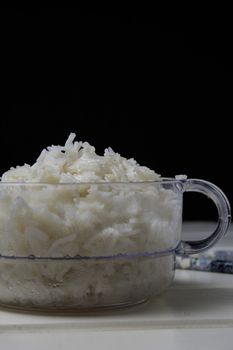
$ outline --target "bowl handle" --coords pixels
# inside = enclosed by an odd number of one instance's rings
[[[198,253],[208,249],[213,246],[216,242],[224,236],[227,231],[231,221],[231,210],[229,202],[227,198],[223,192],[215,185],[207,181],[198,179],[188,179],[182,181],[184,186],[184,191],[189,192],[198,192],[203,194],[212,199],[216,206],[218,211],[218,223],[216,228],[214,232],[208,237],[204,239],[195,241],[181,241],[176,250],[176,253],[184,255]]]

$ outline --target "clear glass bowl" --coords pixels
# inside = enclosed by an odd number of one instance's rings
[[[0,305],[7,307],[19,308],[27,310],[74,311],[107,308],[113,308],[137,304],[143,302],[160,293],[168,287],[174,277],[175,255],[195,253],[207,249],[223,236],[227,230],[230,220],[230,206],[224,194],[214,185],[203,180],[171,179],[163,179],[163,181],[131,183],[84,183],[80,184],[0,183]],[[194,191],[201,192],[212,198],[218,208],[219,218],[217,229],[206,240],[187,242],[181,240],[182,212],[183,191]]]
[[[145,256],[130,258],[119,257],[106,259],[95,259],[89,258],[82,260],[76,259],[70,260],[61,258],[56,260],[51,259],[33,260],[26,258],[19,261],[11,259],[9,264],[5,261],[1,261],[1,268],[11,269],[7,273],[6,279],[1,278],[0,293],[1,305],[9,307],[21,308],[29,310],[35,309],[44,310],[79,310],[103,308],[110,308],[126,306],[143,302],[166,288],[172,281],[174,274],[174,252],[167,253],[163,256]],[[9,275],[12,276],[9,280]]]

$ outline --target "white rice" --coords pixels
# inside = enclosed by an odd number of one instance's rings
[[[52,146],[43,151],[33,166],[25,165],[12,168],[2,175],[0,186],[0,255],[5,256],[69,257],[79,255],[88,257],[161,251],[174,247],[180,234],[182,199],[175,191],[163,188],[159,175],[147,168],[140,166],[132,159],[127,160],[109,148],[105,151],[104,156],[97,155],[94,148],[86,142],[73,142],[76,134],[71,134],[64,146]],[[11,305],[29,305],[29,307],[84,307],[135,302],[159,291],[170,282],[173,271],[173,255],[161,258],[138,258],[130,259],[58,261],[44,260],[19,260],[0,258],[0,302]]]

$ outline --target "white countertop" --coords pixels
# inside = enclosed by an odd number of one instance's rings
[[[121,310],[70,316],[28,314],[0,309],[0,348],[5,350],[17,348],[19,350],[24,349],[51,349],[77,349],[81,347],[85,349],[117,349],[122,348],[135,349],[160,348],[164,346],[166,350],[173,349],[233,349],[233,276],[225,274],[190,271],[176,271],[175,281],[171,287],[161,296],[146,304]],[[185,226],[184,231],[188,237],[197,237],[196,230],[206,232],[211,229],[211,225],[199,223]],[[232,227],[226,238],[219,243],[220,246],[233,246]]]

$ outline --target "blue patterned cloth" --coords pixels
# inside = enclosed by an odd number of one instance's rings
[[[176,256],[176,268],[179,269],[194,270],[198,271],[215,272],[233,274],[233,250],[210,250],[196,255],[190,256]]]

